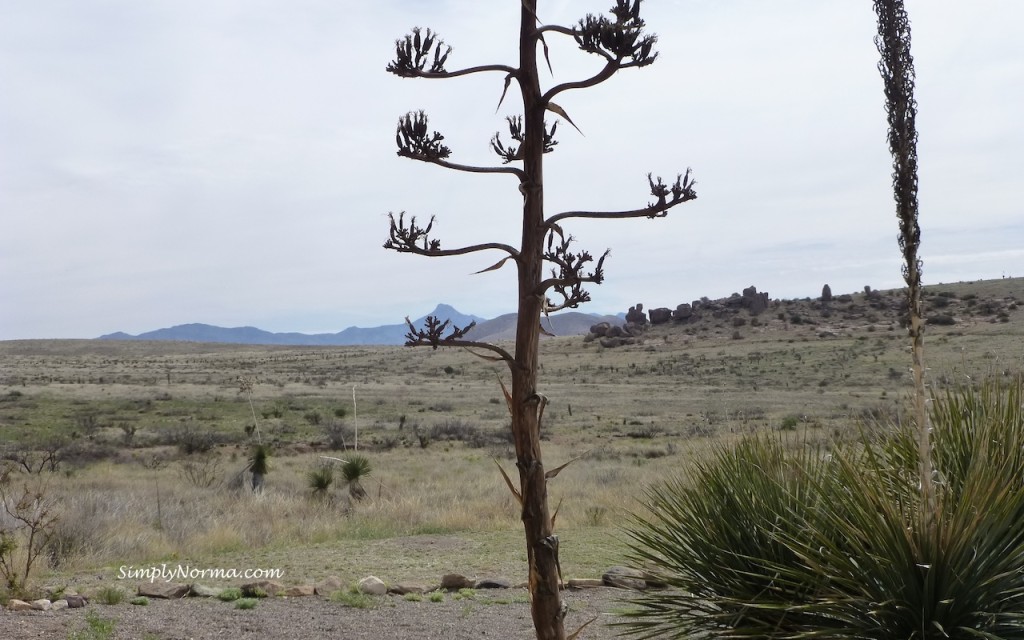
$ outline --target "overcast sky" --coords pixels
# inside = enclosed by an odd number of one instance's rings
[[[486,63],[517,64],[518,0],[0,0],[0,339],[93,337],[118,330],[134,333],[190,322],[312,333],[396,323],[446,302],[467,313],[490,317],[515,309],[513,268],[474,276],[501,254],[434,259],[383,251],[389,210],[438,219],[435,230],[446,246],[494,241],[518,244],[520,196],[513,177],[457,173],[395,156],[394,129],[399,115],[424,108],[461,164],[498,165],[487,141],[522,104],[513,92],[495,113],[504,78],[499,72],[448,80],[403,80],[384,72],[396,39],[417,25],[434,29],[453,47],[449,70]],[[775,298],[817,296],[826,282],[837,293],[902,284],[871,0],[648,0],[643,9],[661,55],[653,66],[620,72],[598,88],[563,94],[559,101],[583,132],[559,126],[559,146],[545,161],[547,210],[636,208],[648,203],[647,171],[670,178],[692,166],[700,199],[675,208],[667,219],[572,222],[567,229],[596,254],[610,247],[605,284],[593,288],[589,313],[620,312],[639,301],[649,308],[729,295],[751,284]],[[909,0],[919,108],[922,251],[925,284],[1024,275],[1024,123],[1024,4],[1018,0]],[[549,35],[555,83],[587,77],[600,65],[567,38]],[[606,12],[612,0],[541,0],[539,14],[546,23],[572,24],[587,13]]]

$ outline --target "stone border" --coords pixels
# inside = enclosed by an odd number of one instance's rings
[[[526,583],[514,584],[503,577],[470,578],[455,572],[442,576],[439,584],[431,586],[413,582],[400,582],[389,585],[376,576],[367,576],[354,584],[359,593],[375,596],[417,594],[436,592],[456,592],[462,589],[488,590],[493,589],[526,588]],[[246,597],[305,597],[317,595],[325,597],[345,588],[346,584],[338,576],[331,576],[319,582],[288,587],[278,582],[267,580],[242,584],[240,589]],[[642,571],[626,567],[616,566],[605,572],[600,579],[571,579],[562,586],[567,589],[582,589],[604,587],[638,590],[666,588],[665,583]],[[136,596],[164,599],[183,599],[187,597],[217,597],[228,587],[213,587],[200,584],[187,584],[168,582],[139,583],[136,589]],[[3,609],[14,612],[29,611],[52,611],[85,607],[90,602],[86,596],[70,593],[63,598],[52,601],[44,598],[31,601],[11,599]]]

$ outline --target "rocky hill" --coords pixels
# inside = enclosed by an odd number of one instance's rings
[[[584,338],[586,342],[598,341],[602,346],[609,348],[636,343],[649,331],[658,327],[694,335],[709,331],[730,333],[732,339],[741,339],[756,332],[761,333],[778,329],[787,330],[794,325],[814,328],[820,337],[827,338],[853,328],[861,328],[871,331],[906,326],[908,315],[904,289],[875,290],[867,286],[860,292],[834,295],[826,283],[819,297],[789,300],[771,300],[767,292],[758,292],[754,285],[726,298],[714,300],[705,297],[691,302],[678,304],[675,308],[661,307],[645,310],[641,302],[629,309],[624,322],[603,322],[594,324]],[[1007,279],[929,286],[923,291],[926,324],[945,326],[979,322],[1000,323],[1015,321],[1024,297],[1024,278]]]

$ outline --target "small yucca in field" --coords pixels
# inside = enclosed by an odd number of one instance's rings
[[[323,498],[327,496],[334,479],[333,467],[326,465],[322,465],[308,472],[307,477],[307,482],[313,496],[319,498]]]
[[[366,492],[360,481],[372,472],[372,467],[368,458],[359,454],[352,454],[341,464],[341,473],[348,486],[350,496],[355,500],[361,500],[366,497]]]

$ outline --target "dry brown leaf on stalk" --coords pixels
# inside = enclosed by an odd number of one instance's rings
[[[577,125],[573,121],[562,107],[552,102],[548,102],[547,109],[559,115],[564,118],[582,135],[584,135]]]

